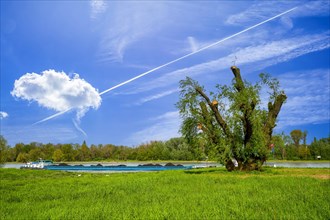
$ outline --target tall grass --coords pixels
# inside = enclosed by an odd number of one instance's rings
[[[187,171],[167,171],[147,173],[124,173],[118,174],[74,173],[39,170],[26,170],[0,169],[1,209],[0,207],[1,219],[330,219],[330,192],[329,169],[268,169],[264,172],[246,173],[229,173],[220,168]]]

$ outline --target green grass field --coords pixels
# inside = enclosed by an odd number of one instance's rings
[[[28,170],[0,169],[1,204],[0,209],[1,219],[126,219],[264,219],[330,219],[330,169],[311,169],[267,168],[262,172],[243,173],[237,172],[229,173],[222,168],[211,168],[186,171],[168,171],[145,173],[120,173],[116,174],[98,173],[74,173],[40,170]]]

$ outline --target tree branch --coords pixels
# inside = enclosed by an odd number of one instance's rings
[[[218,144],[219,140],[218,141],[217,135],[215,131],[216,131],[216,129],[213,123],[212,118],[209,113],[209,109],[208,111],[206,104],[203,101],[199,103],[201,108],[201,114],[205,123],[203,124],[206,126],[202,126],[201,124],[201,129],[209,135],[211,139],[214,144]]]
[[[242,110],[243,114],[242,121],[244,125],[244,145],[245,145],[250,141],[253,132],[252,125],[253,124],[250,118],[251,115],[255,108],[256,104],[255,100],[253,99],[248,103],[240,103],[240,109]],[[234,83],[234,87],[235,87],[238,93],[242,93],[245,89],[245,86],[240,73],[240,69],[235,66],[232,66],[231,69],[235,77],[235,79],[236,83]]]
[[[226,136],[228,137],[232,137],[232,135],[227,124],[224,120],[220,114],[218,109],[217,106],[213,105],[211,101],[207,95],[205,94],[201,88],[202,87],[195,87],[196,92],[198,92],[205,100],[211,109],[214,115],[217,122],[223,130]]]
[[[274,103],[269,102],[268,105],[268,115],[265,123],[264,124],[264,131],[267,136],[268,140],[268,143],[271,139],[273,129],[276,125],[276,120],[279,113],[284,102],[286,101],[287,97],[284,93],[282,93],[277,96],[276,97]]]
[[[242,91],[245,87],[244,83],[241,77],[240,70],[240,69],[235,66],[232,66],[231,69],[235,77],[236,83],[235,82],[234,86],[237,90],[238,92]]]

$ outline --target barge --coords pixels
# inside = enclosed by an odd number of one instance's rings
[[[168,163],[164,165],[158,164],[142,164],[135,166],[128,166],[123,164],[119,165],[104,166],[101,164],[85,166],[83,165],[71,165],[64,163],[54,164],[50,161],[44,160],[34,162],[30,162],[20,168],[23,169],[42,169],[47,170],[70,171],[103,171],[103,172],[107,171],[111,172],[112,171],[127,172],[150,171],[156,171],[175,170],[179,170],[192,169],[194,166],[184,166],[180,164],[176,165],[171,163]]]
[[[50,160],[44,160],[40,159],[39,161],[29,162],[19,168],[22,169],[43,169],[48,166],[52,166],[53,164],[54,163]]]

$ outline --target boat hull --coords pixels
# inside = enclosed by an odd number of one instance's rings
[[[74,171],[155,171],[174,170],[181,170],[190,169],[193,167],[191,166],[45,166],[44,169],[49,170],[53,170]]]

